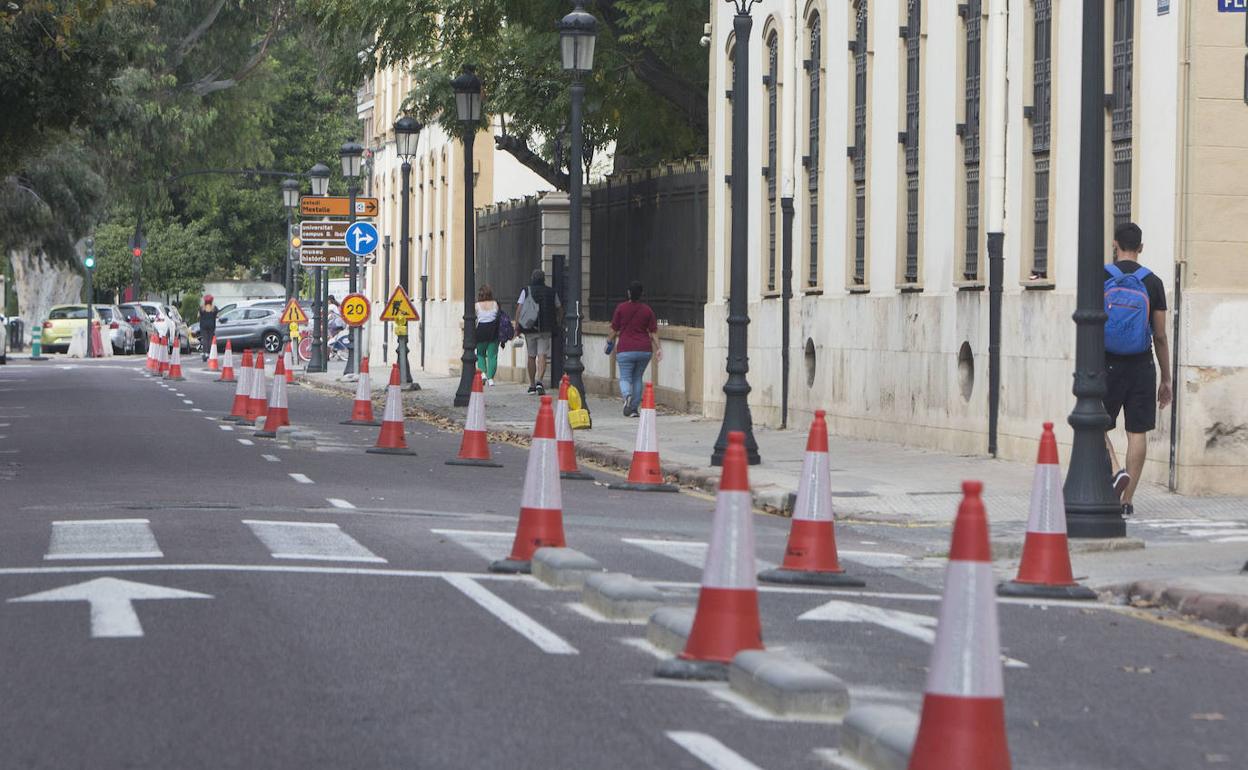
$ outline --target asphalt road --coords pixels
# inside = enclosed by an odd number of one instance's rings
[[[501,470],[449,467],[459,437],[409,420],[408,440],[418,457],[370,456],[377,429],[342,426],[350,401],[297,386],[290,393],[291,420],[317,435],[319,449],[288,448],[220,423],[234,392],[188,360],[188,382],[163,384],[143,376],[141,359],[13,364],[0,368],[0,744],[3,768],[821,768],[839,740],[838,724],[774,718],[715,684],[673,684],[650,676],[658,660],[642,625],[597,622],[578,609],[576,593],[549,590],[530,578],[490,576],[487,561],[507,554],[516,519],[527,450],[495,445]],[[1097,604],[1081,607],[1001,604],[1003,652],[1018,663],[1005,669],[1009,739],[1017,768],[1191,768],[1248,766],[1248,650],[1181,624],[1162,625],[1142,613]],[[869,582],[864,591],[763,590],[760,598],[766,643],[817,663],[847,681],[855,704],[874,702],[919,706],[931,646],[906,625],[798,619],[811,609],[848,604],[934,617],[944,562],[925,555],[905,529],[849,524],[837,530],[846,566]],[[704,496],[617,492],[593,482],[565,482],[562,493],[569,544],[614,569],[656,582],[677,601],[693,598],[714,502]],[[756,519],[759,560],[780,560],[788,522],[760,514]],[[719,759],[695,756],[697,744],[721,750]]]

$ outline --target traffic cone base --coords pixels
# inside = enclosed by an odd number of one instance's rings
[[[373,427],[377,427],[381,425],[381,422],[374,419],[372,420],[363,420],[349,419],[340,422],[339,424],[346,425],[360,426]]]
[[[538,548],[547,547],[567,547],[563,527],[561,509],[544,509],[522,508],[511,555],[505,559],[492,562],[488,570],[496,573],[531,574],[531,558]]]
[[[365,450],[367,453],[393,455],[399,455],[414,456],[418,453],[411,449],[406,447],[370,447]]]
[[[482,467],[500,468],[505,466],[490,459],[454,458],[445,461],[445,465],[459,466]]]
[[[1003,699],[988,697],[959,697],[925,693],[922,710],[922,725],[918,733],[911,755],[909,770],[965,770],[969,765],[978,770],[1010,770],[1011,764],[1007,742]],[[973,764],[967,765],[962,761],[974,757]]]

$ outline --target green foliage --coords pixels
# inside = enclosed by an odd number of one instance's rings
[[[145,290],[161,294],[197,293],[205,280],[224,275],[231,266],[223,235],[202,220],[194,220],[188,223],[157,221],[147,231],[148,245],[142,263],[141,279]],[[102,288],[119,288],[131,284],[133,259],[129,243],[134,229],[120,223],[110,223],[100,227],[95,234],[97,255],[96,284]]]
[[[0,178],[0,247],[5,251],[42,249],[53,263],[80,267],[74,248],[77,241],[87,234],[104,199],[106,183],[89,162],[91,154],[78,143],[66,140],[29,160],[22,175]]]

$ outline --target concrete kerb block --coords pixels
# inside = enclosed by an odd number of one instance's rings
[[[809,716],[835,719],[844,716],[849,709],[850,699],[847,687],[840,679],[814,665],[777,652],[762,650],[746,650],[735,655],[729,670],[729,685],[734,691],[776,714],[783,716]]]
[[[840,749],[843,754],[856,760],[873,770],[907,770],[919,724],[919,714],[899,706],[871,705],[852,709],[844,719],[840,732]]]
[[[692,607],[661,607],[651,615],[647,627],[647,640],[656,647],[674,655],[683,651],[691,631],[696,609]]]
[[[284,445],[290,445],[292,442],[291,438],[292,434],[298,431],[299,429],[293,426],[282,426],[277,429],[275,440]]]
[[[531,561],[532,576],[557,589],[582,589],[589,575],[603,572],[604,568],[596,560],[574,549],[545,547],[536,550]]]
[[[652,586],[624,573],[599,573],[586,576],[581,596],[581,602],[607,618],[630,620],[649,618],[666,600],[666,596]]]
[[[1068,544],[1069,554],[1075,554],[1143,550],[1146,544],[1142,539],[1134,537],[1122,537],[1120,538],[1090,539],[1069,539]],[[992,557],[994,561],[1021,558],[1024,540],[1020,539],[996,540],[991,542]]]

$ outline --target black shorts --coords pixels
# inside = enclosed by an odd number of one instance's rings
[[[1115,426],[1120,410],[1124,415],[1124,427],[1128,433],[1145,433],[1156,428],[1157,395],[1156,371],[1151,356],[1133,358],[1107,358],[1106,364],[1107,376],[1107,391],[1103,404]]]

